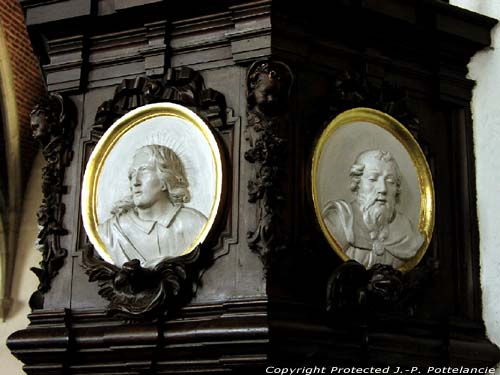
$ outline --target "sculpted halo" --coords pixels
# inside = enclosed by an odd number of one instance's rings
[[[81,204],[83,224],[90,241],[101,257],[109,263],[114,263],[105,242],[99,232],[99,225],[109,218],[111,203],[120,200],[129,191],[128,170],[134,153],[141,147],[154,144],[170,148],[179,158],[184,167],[192,199],[185,206],[199,212],[208,219],[199,233],[194,233],[189,246],[183,247],[178,256],[189,253],[206,239],[216,219],[222,192],[222,160],[218,144],[211,130],[199,116],[186,107],[171,103],[157,103],[140,107],[128,113],[116,121],[104,134],[97,144],[88,161],[82,185]]]

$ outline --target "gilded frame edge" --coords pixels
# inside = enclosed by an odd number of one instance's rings
[[[387,131],[399,141],[408,153],[416,169],[419,183],[420,199],[419,219],[418,228],[425,240],[415,256],[401,266],[398,270],[406,272],[414,268],[420,261],[426,252],[431,240],[435,221],[435,196],[432,176],[424,154],[418,143],[407,129],[398,120],[383,112],[371,108],[359,107],[344,111],[331,120],[321,134],[314,147],[311,169],[311,188],[314,211],[322,232],[331,247],[344,262],[350,259],[342,250],[327,228],[321,216],[316,185],[318,164],[321,153],[326,141],[331,137],[336,130],[355,121],[363,121],[371,123]]]
[[[190,246],[179,255],[180,256],[190,253],[201,243],[206,240],[220,216],[220,206],[223,196],[224,182],[222,153],[219,142],[207,123],[198,115],[190,109],[182,105],[168,102],[149,104],[142,106],[127,113],[114,122],[108,130],[104,133],[91,154],[86,166],[82,185],[81,198],[81,212],[83,225],[90,242],[102,258],[110,264],[114,264],[105,246],[98,233],[97,204],[97,186],[102,169],[110,152],[123,135],[136,126],[149,119],[160,116],[168,116],[177,117],[187,121],[200,130],[203,136],[209,145],[215,167],[215,195],[209,217],[203,229]]]

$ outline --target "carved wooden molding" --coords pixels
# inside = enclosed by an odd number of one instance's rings
[[[254,177],[248,182],[248,201],[256,204],[257,216],[256,227],[247,233],[248,244],[251,250],[259,254],[265,266],[269,266],[270,255],[281,250],[285,245],[285,240],[280,227],[280,212],[283,206],[283,176],[285,171],[286,151],[286,140],[281,136],[282,129],[286,124],[286,110],[293,78],[290,68],[281,62],[263,61],[258,61],[251,66],[247,74],[248,102],[248,123],[245,133],[245,137],[250,147],[244,154],[245,159],[253,166]]]
[[[62,196],[67,193],[66,188],[63,183],[66,168],[70,163],[73,156],[72,145],[73,141],[74,119],[71,113],[71,102],[59,94],[50,94],[46,102],[36,106],[31,113],[31,125],[34,137],[42,148],[42,153],[47,163],[42,171],[42,186],[43,198],[41,206],[37,214],[40,230],[38,236],[38,247],[42,254],[42,260],[39,268],[30,268],[38,277],[40,282],[38,289],[32,296],[30,300],[30,305],[32,309],[43,307],[43,294],[50,290],[52,280],[57,274],[63,264],[68,252],[60,244],[60,237],[68,233],[63,224],[63,219],[65,211],[65,206],[62,202]]]
[[[183,308],[181,315],[168,321],[155,324],[148,321],[126,324],[122,321],[108,317],[104,310],[78,311],[62,310],[40,310],[29,315],[30,326],[14,333],[9,337],[7,345],[15,356],[27,364],[23,370],[28,374],[75,374],[83,372],[104,373],[111,371],[115,373],[135,372],[144,374],[167,373],[198,373],[202,371],[213,373],[241,373],[242,368],[265,366],[269,342],[269,330],[267,316],[268,301],[264,299],[237,300],[220,303],[200,304]],[[99,345],[99,355],[92,355],[95,350],[91,345]]]
[[[238,228],[237,230],[239,211],[237,205],[239,201],[239,191],[238,186],[232,183],[233,176],[239,176],[240,163],[234,162],[229,166],[233,168],[231,181],[228,180],[227,187],[227,194],[223,197],[227,200],[220,205],[232,204],[232,209],[229,206],[223,207],[228,213],[227,227],[220,232],[218,243],[212,248],[214,260],[229,253],[229,245],[238,243]],[[225,126],[218,128],[223,138],[226,138],[227,144],[231,145],[232,151],[228,150],[229,152],[227,156],[228,160],[234,160],[240,153],[241,146],[239,142],[241,127],[241,118],[235,115],[232,109],[228,108],[226,111],[226,117]]]
[[[189,301],[205,258],[210,256],[210,245],[203,244],[185,255],[163,261],[151,269],[141,267],[139,261],[133,260],[118,267],[104,261],[96,255],[90,245],[83,250],[82,264],[91,281],[97,281],[99,285],[99,294],[110,301],[106,311],[111,315],[118,315],[133,319],[150,317],[157,318],[165,315],[173,309]],[[226,109],[224,96],[215,90],[205,89],[203,79],[200,74],[190,68],[172,68],[162,79],[153,79],[145,77],[138,77],[134,79],[126,79],[118,86],[112,99],[106,101],[99,106],[91,132],[91,144],[95,145],[104,132],[110,127],[113,122],[131,110],[147,104],[162,102],[171,102],[184,105],[192,110],[205,120],[208,125],[215,129],[226,126]],[[211,230],[219,230],[216,225]]]

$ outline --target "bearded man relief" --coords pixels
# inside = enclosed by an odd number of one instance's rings
[[[350,181],[350,189],[355,197],[349,202],[341,199],[326,202],[322,210],[322,216],[329,232],[348,257],[355,260],[369,268],[378,263],[392,266],[397,269],[410,259],[414,257],[424,242],[424,238],[406,214],[398,209],[401,194],[402,176],[399,166],[391,153],[378,149],[362,151],[356,158],[349,171]]]

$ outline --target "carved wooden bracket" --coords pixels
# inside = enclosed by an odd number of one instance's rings
[[[66,192],[66,188],[63,184],[65,171],[73,156],[72,148],[74,124],[74,116],[70,115],[71,102],[59,94],[50,94],[46,102],[36,106],[31,113],[31,125],[33,136],[40,144],[46,164],[42,171],[42,185],[43,199],[42,204],[37,214],[40,230],[38,236],[38,246],[42,254],[42,260],[39,268],[30,268],[39,278],[40,283],[37,290],[30,299],[30,305],[32,309],[43,307],[44,294],[50,289],[52,280],[57,274],[67,255],[67,250],[60,246],[60,236],[66,235],[67,231],[63,225],[63,217],[66,209],[62,201],[62,197]]]
[[[112,265],[93,255],[93,248],[89,246],[83,250],[83,265],[89,277],[89,282],[98,281],[100,295],[110,301],[107,308],[108,314],[132,318],[139,317],[144,318],[148,316],[157,317],[162,314],[167,314],[181,296],[183,300],[188,300],[191,296],[193,288],[189,288],[195,280],[191,279],[198,273],[192,272],[200,255],[200,248],[198,247],[188,254],[161,262],[152,269],[142,268],[138,260],[132,260],[119,267]]]
[[[246,160],[253,165],[254,176],[248,183],[248,201],[257,205],[257,221],[255,229],[251,230],[247,233],[249,247],[260,256],[266,268],[269,266],[270,254],[281,250],[285,244],[284,237],[280,228],[280,212],[283,205],[283,175],[285,170],[286,146],[286,141],[281,135],[282,129],[286,124],[286,111],[293,78],[290,68],[281,62],[259,61],[253,64],[248,71],[247,78],[248,125],[245,131],[245,135],[250,147],[244,154]]]
[[[353,260],[349,260],[335,269],[330,276],[327,287],[326,305],[327,311],[335,315],[342,314],[349,316],[355,314],[363,316],[377,312],[388,312],[392,314],[399,313],[411,316],[415,311],[415,297],[421,293],[437,268],[435,263],[431,260],[419,265],[407,273],[403,273],[388,265],[377,264],[368,270],[361,264]]]
[[[188,254],[162,261],[153,268],[142,268],[138,260],[130,261],[118,267],[104,261],[96,255],[92,246],[88,245],[83,250],[82,264],[91,282],[97,281],[99,286],[99,294],[110,302],[107,308],[108,315],[117,315],[131,319],[156,318],[167,315],[174,308],[188,302],[194,292],[194,286],[202,269],[203,257],[209,257],[208,245],[200,245]],[[112,99],[106,101],[99,106],[92,129],[92,146],[94,146],[105,131],[110,127],[113,122],[131,110],[150,103],[171,102],[183,105],[191,109],[204,119],[208,125],[215,129],[226,126],[226,108],[224,95],[214,90],[204,88],[203,79],[200,74],[190,68],[173,68],[161,79],[153,79],[145,77],[138,77],[134,79],[126,79],[118,86]],[[218,230],[215,226],[212,230]]]

